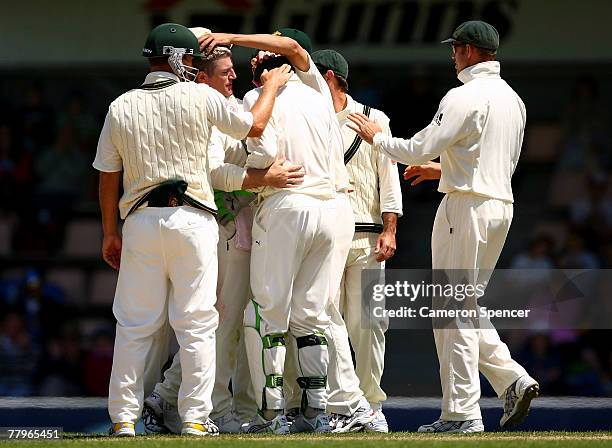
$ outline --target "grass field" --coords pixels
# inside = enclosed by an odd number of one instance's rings
[[[129,447],[155,448],[174,447],[201,447],[220,448],[241,447],[248,448],[283,447],[370,448],[382,446],[387,447],[451,447],[455,448],[472,447],[495,447],[505,445],[513,447],[612,447],[612,432],[514,432],[510,433],[491,433],[464,435],[431,435],[411,433],[403,433],[379,434],[361,433],[338,435],[292,435],[288,436],[244,435],[224,435],[214,438],[187,438],[176,436],[138,436],[134,439],[112,438],[103,435],[79,434],[66,434],[62,441],[21,441],[15,446],[20,448],[33,447],[51,447],[64,446],[76,448],[100,447],[105,446],[116,448]],[[11,441],[0,441],[0,446],[15,443]]]

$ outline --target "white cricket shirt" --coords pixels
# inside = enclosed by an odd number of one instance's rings
[[[216,126],[223,132],[237,139],[245,138],[250,130],[253,120],[252,114],[243,112],[233,112],[227,108],[225,98],[218,92],[208,86],[191,82],[178,82],[178,77],[168,72],[150,72],[144,80],[149,89],[139,88],[126,92],[111,103],[100,136],[96,155],[93,165],[98,171],[115,172],[123,170],[123,194],[119,201],[120,217],[125,218],[133,205],[145,194],[163,181],[178,178],[185,180],[189,185],[186,194],[216,210],[210,179],[208,148],[212,125]]]
[[[247,172],[244,166],[247,158],[246,141],[235,139],[219,131],[216,126],[212,128],[212,133],[209,145],[209,153],[211,173],[211,182],[214,189],[230,192],[242,189],[242,185]],[[235,112],[243,110],[242,100],[236,98],[232,96],[226,99],[227,107],[231,110]]]
[[[265,168],[271,165],[277,157],[285,157],[289,163],[302,165],[304,170],[303,183],[290,189],[281,189],[266,187],[261,191],[260,196],[262,198],[281,191],[285,192],[306,194],[324,199],[333,198],[336,192],[334,174],[334,153],[341,150],[341,139],[336,118],[332,113],[322,95],[303,84],[294,74],[283,88],[278,91],[271,118],[260,138],[247,138],[248,157],[246,167]],[[247,93],[244,98],[244,109],[249,111],[261,94],[262,89],[258,88]]]
[[[513,199],[511,180],[519,159],[526,120],[526,108],[517,93],[500,77],[500,64],[496,61],[487,61],[468,67],[459,73],[458,78],[465,84],[450,90],[442,100],[432,122],[410,139],[393,138],[381,132],[374,135],[374,145],[393,159],[409,165],[421,164],[440,156],[442,174],[438,190],[444,193],[456,191],[467,192],[512,203]]]
[[[362,140],[357,150],[346,164],[352,191],[348,196],[353,210],[357,229],[364,224],[383,224],[382,213],[389,212],[402,216],[402,197],[397,164],[373,146]],[[346,125],[350,122],[347,115],[354,112],[362,113],[364,109],[363,105],[353,99],[350,95],[347,95],[347,104],[345,108],[336,114],[341,127],[345,154],[355,139],[356,133]],[[371,247],[379,236],[375,233],[362,232],[356,231],[352,248],[358,248]],[[390,136],[389,119],[382,111],[372,108],[370,112],[370,118],[380,124],[385,134]]]
[[[327,105],[333,114],[335,113],[332,96],[327,83],[316,66],[310,55],[308,55],[309,63],[309,69],[305,72],[295,69],[296,74],[303,83],[321,94],[324,98]],[[334,162],[336,190],[340,192],[347,192],[351,189],[348,174],[343,159],[343,154],[344,148],[342,147],[333,153]],[[333,131],[338,133],[341,139],[341,133],[339,124]]]

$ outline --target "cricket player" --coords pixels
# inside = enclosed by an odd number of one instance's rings
[[[335,151],[340,151],[340,136],[331,111],[322,96],[302,84],[295,75],[278,94],[272,126],[260,138],[247,140],[248,151],[247,166],[265,168],[279,156],[304,166],[304,183],[289,190],[266,188],[259,193],[259,204],[254,218],[251,263],[251,287],[254,298],[245,311],[245,339],[252,379],[258,400],[259,413],[255,420],[244,429],[249,432],[289,433],[289,427],[285,416],[282,389],[285,352],[285,333],[289,330],[296,338],[300,362],[298,380],[304,391],[304,413],[292,423],[291,432],[317,431],[326,432],[330,430],[326,413],[327,340],[325,334],[330,321],[326,311],[330,285],[330,266],[333,248],[335,208]],[[249,110],[261,93],[261,89],[254,89],[244,97],[245,110]],[[309,46],[308,37],[297,30],[292,38]],[[265,62],[271,66],[284,62],[286,58],[276,57]]]
[[[220,238],[218,247],[219,263],[219,279],[217,287],[217,307],[220,317],[219,327],[217,331],[217,352],[225,354],[217,358],[215,385],[213,389],[213,412],[210,414],[222,433],[240,433],[241,422],[248,422],[254,418],[257,408],[255,396],[251,382],[244,340],[242,322],[245,308],[251,297],[250,290],[250,243],[253,211],[250,204],[254,199],[254,194],[243,190],[239,180],[233,185],[214,177],[223,171],[217,168],[213,170],[213,183],[217,208],[221,210],[219,224]],[[228,107],[243,110],[242,100],[236,98],[233,94],[233,80],[237,77],[232,63],[231,52],[227,47],[216,47],[209,58],[200,65],[201,80],[221,92],[227,98]],[[217,132],[211,147],[211,154],[218,154],[214,163],[218,168],[222,162],[243,168],[247,159],[246,142],[234,139],[227,135]],[[240,170],[236,176],[240,180]],[[232,387],[230,392],[230,379]]]
[[[209,418],[215,364],[214,341],[218,318],[214,305],[217,272],[216,249],[218,231],[207,156],[208,144],[212,125],[237,139],[261,135],[270,117],[277,91],[288,79],[288,65],[266,74],[261,94],[249,112],[236,113],[227,109],[223,96],[208,86],[192,83],[198,71],[193,68],[193,59],[201,55],[197,39],[189,30],[181,25],[169,23],[158,26],[149,33],[142,53],[149,61],[150,72],[141,86],[122,95],[111,103],[101,133],[93,166],[100,171],[100,202],[104,235],[102,253],[104,260],[119,273],[113,308],[117,323],[113,365],[109,388],[109,414],[113,424],[110,433],[116,436],[134,436],[134,424],[141,414],[143,397],[143,375],[147,355],[151,351],[154,336],[169,320],[178,340],[183,371],[178,398],[178,409],[182,424],[181,434],[202,436],[219,434]],[[117,210],[125,221],[122,238],[118,233]],[[119,198],[121,180],[124,194]]]
[[[385,261],[393,256],[396,246],[395,234],[398,217],[402,215],[402,199],[397,166],[386,156],[363,140],[347,127],[348,114],[361,111],[380,125],[385,135],[391,135],[388,117],[382,112],[359,103],[347,94],[348,63],[341,54],[333,50],[321,50],[312,54],[312,60],[327,82],[332,96],[334,108],[342,130],[344,154],[344,161],[347,167],[353,192],[348,195],[355,217],[355,232],[339,291],[339,302],[356,359],[356,371],[360,387],[376,415],[375,419],[366,425],[366,429],[381,432],[388,432],[388,425],[380,404],[387,398],[380,384],[384,367],[385,333],[388,324],[387,320],[370,320],[368,325],[362,325],[361,270],[366,269],[384,270]]]
[[[432,269],[454,269],[469,270],[478,284],[485,285],[501,253],[513,216],[513,201],[511,178],[519,159],[526,118],[525,106],[520,98],[500,76],[500,64],[494,59],[499,45],[499,36],[493,25],[480,21],[470,21],[460,25],[444,43],[450,43],[458,77],[463,85],[449,91],[442,100],[433,120],[428,126],[408,140],[386,136],[380,126],[362,114],[349,115],[354,130],[365,140],[393,159],[412,165],[420,165],[440,156],[441,176],[438,190],[446,194],[437,211],[432,233]],[[511,356],[507,347],[501,340],[490,322],[481,321],[478,329],[433,329],[438,356],[443,395],[441,419],[419,428],[419,432],[482,432],[484,428],[478,402],[480,397],[479,370],[483,373],[504,403],[504,413],[500,422],[502,428],[512,427],[522,422],[527,414],[531,400],[538,395],[539,385]]]
[[[352,207],[349,198],[351,188],[345,166],[342,147],[335,153],[336,185],[336,216],[335,241],[330,281],[330,297],[327,308],[330,319],[327,336],[329,358],[328,379],[328,387],[329,393],[327,411],[331,413],[330,426],[333,432],[345,432],[358,430],[374,420],[376,415],[372,410],[359,387],[359,381],[355,374],[346,326],[340,312],[337,294],[350,248],[352,243],[355,225]],[[293,66],[301,81],[323,95],[332,114],[335,114],[332,96],[327,83],[315,65],[309,53],[309,45],[302,45],[292,38],[295,30],[283,28],[270,35],[245,35],[214,33],[200,39],[201,46],[224,44],[234,44],[263,49],[269,52],[286,56]],[[300,416],[297,408],[299,400],[292,379],[296,377],[291,358],[291,346],[287,351],[289,358],[286,364],[287,372],[287,380],[284,384],[288,397],[287,405],[288,409],[287,416]],[[260,52],[258,56],[259,62],[269,56]],[[335,123],[339,132],[339,124]]]
[[[245,183],[245,177],[259,173],[257,169],[243,169],[247,155],[245,142],[233,138],[213,127],[209,148],[211,172],[211,183],[215,191],[215,203],[219,212],[217,218],[219,226],[217,300],[215,306],[219,314],[219,324],[216,334],[216,351],[224,355],[216,357],[215,382],[212,394],[213,409],[210,416],[221,433],[240,433],[241,423],[253,419],[257,408],[252,388],[242,333],[242,320],[245,306],[250,297],[249,279],[250,246],[239,242],[241,238],[250,241],[252,214],[250,204],[254,195],[240,189],[245,185],[252,187],[271,185],[281,188],[299,184],[303,176],[299,166],[284,167],[277,161],[267,169],[261,181],[254,179]],[[143,420],[148,433],[180,432],[180,420],[176,406],[181,379],[180,357],[175,355],[171,367],[164,372],[164,381],[156,385],[155,390],[144,402]],[[242,101],[233,96],[233,80],[237,77],[233,67],[231,50],[227,47],[218,47],[194,63],[199,72],[196,82],[208,84],[227,99],[227,107],[236,112],[242,109]],[[196,38],[211,31],[205,28],[190,28]],[[232,391],[228,390],[231,378]]]

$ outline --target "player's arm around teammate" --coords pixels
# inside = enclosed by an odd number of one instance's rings
[[[289,330],[296,338],[300,361],[298,381],[303,390],[304,413],[295,420],[290,431],[330,431],[325,413],[326,398],[327,342],[324,333],[330,322],[325,310],[329,296],[329,271],[333,239],[335,210],[334,201],[335,189],[329,145],[332,140],[332,125],[338,126],[331,110],[321,95],[301,83],[295,76],[280,93],[271,122],[259,139],[248,139],[249,156],[246,166],[267,167],[280,153],[289,160],[303,164],[306,172],[305,181],[300,187],[287,191],[268,189],[260,193],[260,204],[254,219],[251,267],[251,285],[254,297],[245,314],[245,335],[254,386],[261,398],[259,419],[248,427],[250,431],[263,431],[286,432],[282,391],[285,351],[285,333]],[[258,88],[244,96],[247,110],[260,93]],[[279,57],[273,64],[285,58]],[[279,250],[284,254],[278,258]]]
[[[329,389],[331,401],[330,406],[332,430],[339,432],[349,431],[371,423],[375,417],[359,386],[359,380],[356,376],[350,353],[346,327],[338,309],[336,296],[349,252],[354,231],[354,220],[349,197],[355,193],[345,194],[353,189],[349,182],[347,170],[343,161],[343,139],[340,127],[335,126],[340,143],[333,152],[338,206],[334,254],[334,267],[332,271],[331,285],[332,295],[329,306],[329,313],[332,317],[329,342],[330,358]],[[217,36],[221,39],[285,55],[295,68],[298,76],[302,82],[322,94],[331,112],[335,115],[335,105],[328,84],[316,67],[305,46],[296,43],[293,37],[303,35],[301,31],[283,28],[270,35],[229,36],[225,35]],[[388,256],[389,248],[395,244],[390,237],[393,217],[387,219],[387,231],[384,238],[379,241],[379,247],[384,249],[384,256]],[[271,55],[260,52],[252,63],[259,64]],[[208,42],[201,41],[205,48]],[[295,401],[291,399],[290,404],[295,405]]]
[[[280,35],[280,33],[274,34],[252,34],[210,33],[199,38],[200,47],[204,53],[218,45],[237,45],[256,49],[286,56],[293,67],[301,71],[308,71],[309,67],[309,54],[297,41],[290,37]]]

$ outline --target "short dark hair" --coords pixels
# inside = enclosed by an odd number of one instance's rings
[[[149,64],[150,66],[163,65],[168,63],[168,56],[158,56],[154,57],[148,58]]]
[[[496,56],[497,52],[497,50],[492,50],[479,47],[473,45],[473,47],[477,49],[477,50],[481,55],[492,56]]]
[[[253,74],[253,81],[260,83],[261,81],[261,76],[264,70],[271,70],[280,67],[285,64],[290,65],[293,70],[294,69],[287,57],[283,56],[276,56],[264,60],[259,63],[256,67]]]
[[[343,77],[334,73],[334,76],[338,83],[340,90],[345,93],[348,91],[348,81]],[[329,69],[322,66],[323,65],[316,64],[316,66],[320,73],[324,76]]]
[[[348,91],[348,82],[344,77],[334,74],[335,77],[338,83],[340,90],[345,93]]]

